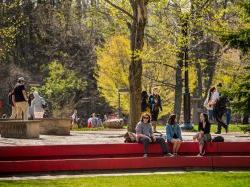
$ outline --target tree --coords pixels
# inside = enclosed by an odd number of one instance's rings
[[[140,117],[141,111],[140,104],[141,100],[142,82],[142,59],[140,55],[143,50],[144,44],[145,27],[147,23],[147,7],[150,0],[130,0],[129,2],[132,13],[130,13],[126,10],[120,7],[114,2],[114,3],[109,0],[103,0],[108,4],[117,9],[123,13],[128,17],[127,23],[130,33],[130,39],[131,61],[129,67],[129,85],[130,105],[129,116],[130,122],[128,127],[128,131],[135,132],[135,127]]]
[[[118,89],[123,88],[128,88],[128,75],[129,71],[130,53],[130,47],[128,38],[124,36],[115,36],[107,40],[103,47],[99,47],[97,50],[97,65],[96,72],[97,78],[98,88],[101,94],[111,106],[117,109],[118,107]],[[125,95],[121,95],[121,108],[124,113],[128,114],[129,110],[129,98]]]
[[[0,0],[0,18],[1,16],[0,23],[0,63],[7,62],[8,60],[8,55],[12,53],[13,53],[13,49],[16,45],[16,41],[18,37],[21,37],[22,32],[22,28],[26,23],[26,19],[25,15],[22,14],[22,9],[20,5],[21,1],[19,0],[9,1],[11,0],[4,1]]]
[[[57,61],[52,61],[49,65],[49,76],[50,77],[46,78],[44,86],[42,86],[40,90],[44,95],[46,99],[49,103],[51,103],[53,111],[55,116],[59,115],[64,112],[71,112],[72,108],[74,108],[76,105],[78,98],[76,98],[78,92],[82,92],[85,90],[86,86],[86,81],[77,77],[75,72],[72,70],[66,69],[62,64]]]
[[[243,11],[240,18],[241,18],[242,23],[238,26],[236,30],[224,33],[222,36],[222,40],[226,44],[227,44],[231,47],[241,50],[245,57],[243,57],[245,64],[246,68],[245,69],[245,73],[240,75],[238,79],[233,85],[230,91],[227,91],[228,95],[230,96],[232,100],[232,104],[235,108],[235,110],[243,114],[246,120],[246,123],[248,123],[248,119],[250,114],[250,63],[249,59],[250,39],[250,18],[249,20],[250,12],[250,5],[249,1],[244,1],[239,3],[240,7]]]

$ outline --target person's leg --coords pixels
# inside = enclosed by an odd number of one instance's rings
[[[151,122],[153,127],[153,132],[156,132],[156,127],[157,121],[153,121]]]
[[[202,155],[203,154],[203,150],[204,144],[200,143],[199,146],[199,154]]]
[[[28,120],[28,103],[26,102],[20,102],[21,109],[23,114],[23,120]]]
[[[148,154],[148,146],[150,142],[148,138],[140,138],[139,141],[139,143],[143,144],[144,148],[144,154]]]
[[[151,115],[152,118],[153,132],[157,132],[156,128],[157,124],[158,117],[159,111],[153,111]]]
[[[213,111],[214,117],[214,119],[217,124],[217,130],[216,134],[220,134],[221,132],[221,123],[219,117],[218,111]]]
[[[208,110],[208,115],[210,123],[213,119],[213,110]]]
[[[177,147],[178,143],[176,139],[171,139],[171,143],[173,144],[173,154],[176,154],[177,153],[176,149],[177,151]]]
[[[204,135],[201,135],[201,138],[199,140],[199,152],[198,156],[202,156],[203,155],[204,143],[205,145]]]
[[[156,137],[156,143],[160,144],[163,154],[168,154],[169,152],[168,146],[167,145],[164,139],[160,137]]]
[[[220,130],[221,128],[222,126],[225,130],[227,134],[228,128],[228,127],[225,122],[224,122],[222,118],[224,114],[225,113],[221,112],[218,114],[218,121],[220,125]],[[220,131],[220,132],[221,132],[222,131]]]
[[[179,150],[181,145],[182,141],[178,139],[177,141],[176,152],[177,154]]]
[[[20,102],[16,102],[15,106],[16,104],[16,119],[22,119],[22,110],[20,106]]]
[[[10,118],[11,119],[15,119],[17,116],[16,107],[12,106],[12,112]]]
[[[197,133],[193,136],[193,140],[194,140],[198,139],[199,133]]]

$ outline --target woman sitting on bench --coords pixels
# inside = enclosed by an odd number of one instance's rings
[[[144,157],[147,157],[148,151],[148,145],[151,143],[156,143],[160,144],[162,151],[165,156],[171,156],[173,155],[169,153],[167,145],[162,137],[155,137],[152,130],[152,126],[150,122],[150,114],[148,113],[143,113],[140,121],[137,125],[136,128],[136,138],[139,143],[143,144],[144,148]]]
[[[180,126],[176,123],[176,116],[177,115],[173,114],[171,115],[170,115],[167,126],[166,127],[166,133],[167,141],[173,144],[173,155],[177,156],[177,153],[179,149],[182,142],[181,130]]]
[[[211,125],[208,119],[208,115],[205,113],[201,113],[200,118],[200,120],[198,130],[199,132],[192,138],[195,140],[197,139],[199,142],[199,154],[196,156],[204,156],[205,154],[205,143],[210,142],[211,142],[211,136],[210,131]]]

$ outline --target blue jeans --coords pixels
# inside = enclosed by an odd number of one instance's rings
[[[208,110],[208,115],[209,121],[213,120],[213,110]]]
[[[231,114],[228,110],[226,113],[226,124],[229,125],[231,120]]]

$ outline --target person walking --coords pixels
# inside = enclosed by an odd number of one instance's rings
[[[219,92],[217,91],[219,96],[218,97],[213,105],[213,110],[214,118],[217,123],[217,132],[214,133],[217,134],[221,134],[221,132],[222,126],[225,130],[227,134],[228,132],[228,125],[224,122],[222,118],[223,116],[227,111],[227,106],[228,100],[226,96],[224,95],[219,94]],[[221,83],[217,85],[217,90],[221,89],[222,85]]]

